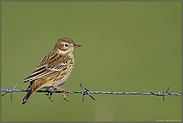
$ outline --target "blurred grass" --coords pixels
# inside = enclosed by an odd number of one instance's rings
[[[50,2],[35,2],[31,1],[27,2],[23,2],[1,1],[1,26],[1,88],[13,87],[17,81],[19,83],[16,89],[26,89],[28,84],[24,85],[22,80],[34,71],[42,57],[51,51],[58,39],[64,37],[70,37],[77,44],[81,44],[82,48],[77,48],[74,53],[75,59],[75,64],[71,75],[63,87],[68,90],[80,90],[79,82],[92,91],[98,90],[103,91],[126,91],[151,92],[164,91],[170,86],[169,92],[182,92],[181,65],[182,28],[181,24],[182,10],[181,2],[124,2]],[[52,98],[55,102],[50,102],[44,94],[35,93],[29,101],[29,102],[22,106],[21,103],[25,93],[14,93],[12,103],[8,94],[1,99],[1,122],[22,122],[41,121],[50,122],[73,121],[124,121],[128,122],[141,121],[148,121],[155,122],[158,120],[182,120],[181,116],[182,102],[180,96],[166,96],[164,103],[161,97],[152,96],[102,95],[92,95],[97,99],[93,102],[89,97],[85,97],[85,101],[83,104],[81,94],[70,94],[68,98],[69,103],[62,101],[63,96],[55,93]]]

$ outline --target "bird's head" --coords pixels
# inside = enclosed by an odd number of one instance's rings
[[[68,38],[60,38],[62,39],[58,39],[57,43],[56,43],[54,48],[53,51],[55,51],[59,53],[65,55],[63,54],[67,54],[71,52],[72,53],[76,47],[81,47],[81,45],[76,45],[73,41],[72,39]]]

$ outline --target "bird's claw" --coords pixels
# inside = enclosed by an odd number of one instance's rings
[[[48,94],[44,94],[47,95],[49,100],[53,102],[53,100],[51,98],[52,93],[50,92],[46,93]]]

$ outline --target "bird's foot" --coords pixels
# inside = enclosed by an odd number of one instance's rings
[[[49,93],[44,95],[47,95],[49,100],[53,102],[52,98],[51,100],[51,95],[54,93],[48,92]]]
[[[64,92],[68,90],[62,88],[56,87],[51,86],[53,87],[51,88],[55,88],[63,91],[63,95],[64,97],[63,102],[65,99],[68,103],[69,102],[66,98],[68,95],[68,93],[64,94],[66,93]]]

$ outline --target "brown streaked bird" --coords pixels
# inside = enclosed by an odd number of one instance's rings
[[[38,66],[35,71],[26,78],[25,78],[23,83],[26,84],[24,83],[30,82],[30,83],[27,89],[31,88],[30,89],[25,96],[22,101],[22,104],[25,104],[36,91],[40,89],[45,88],[48,92],[48,100],[49,98],[52,102],[51,97],[52,93],[57,89],[63,90],[64,100],[68,101],[66,99],[68,92],[65,96],[65,91],[68,91],[59,87],[61,87],[63,85],[70,75],[73,68],[74,63],[74,59],[73,52],[76,47],[80,47],[82,45],[77,45],[69,38],[60,38],[62,39],[58,39],[57,44],[56,42],[55,46],[52,51],[45,56],[40,62],[38,65]]]

